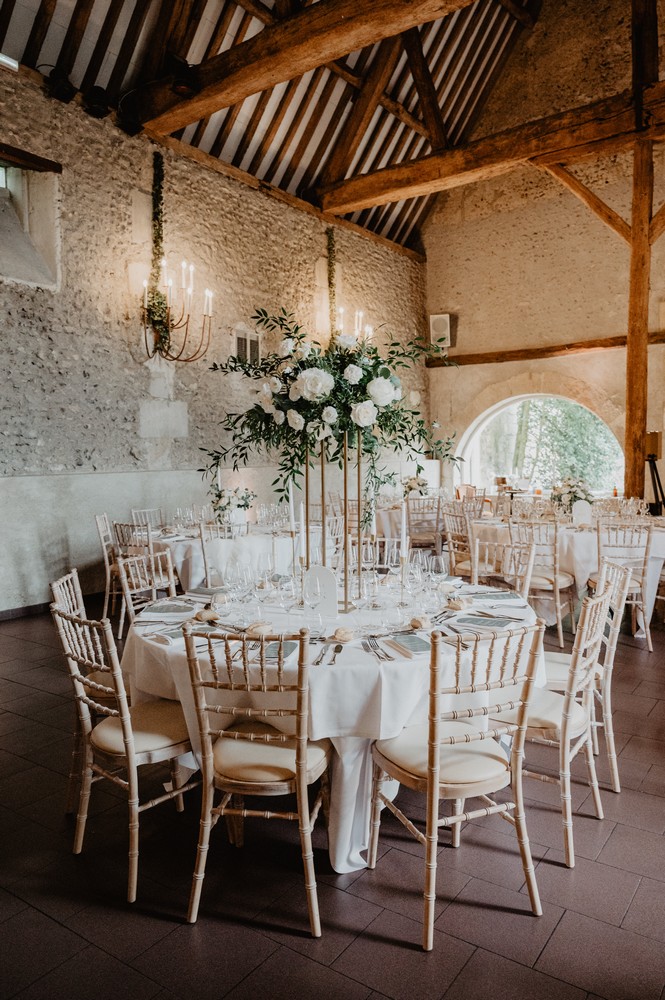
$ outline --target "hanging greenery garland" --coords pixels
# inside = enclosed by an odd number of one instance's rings
[[[164,161],[161,153],[154,151],[153,158],[152,210],[152,253],[150,279],[148,288],[146,316],[148,325],[152,327],[155,339],[155,350],[159,353],[168,349],[170,344],[170,331],[168,321],[168,305],[166,295],[159,288],[161,264],[164,256],[163,235],[164,214],[163,200]]]
[[[327,246],[327,273],[329,300],[329,316],[331,336],[334,336],[338,331],[336,300],[336,251],[335,232],[333,227],[329,226],[326,230]]]

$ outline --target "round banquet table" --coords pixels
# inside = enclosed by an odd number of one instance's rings
[[[217,538],[206,543],[211,565],[220,572],[227,563],[234,560],[250,567],[255,573],[262,557],[270,554],[275,572],[289,574],[292,564],[293,552],[292,539],[288,532],[275,533],[252,525],[248,533],[231,538]],[[166,549],[170,551],[174,568],[183,589],[188,592],[204,583],[205,573],[202,545],[199,530],[190,529],[190,534],[162,532],[154,537],[154,547],[157,551]],[[311,545],[320,545],[320,530],[311,533]],[[300,553],[300,539],[296,534],[295,554],[297,559]]]
[[[589,575],[598,571],[598,549],[596,528],[583,526],[561,525],[559,529],[560,558],[559,563],[561,570],[574,576],[579,596],[584,596]],[[645,597],[645,610],[649,623],[652,616],[660,578],[665,560],[665,518],[652,518],[652,536]],[[509,525],[497,519],[483,519],[472,522],[473,535],[482,541],[506,543],[510,541]],[[555,622],[551,603],[536,606],[538,612],[550,625]],[[636,637],[644,637],[643,622],[638,614],[639,630]]]
[[[371,744],[374,739],[395,737],[405,725],[428,719],[429,653],[403,657],[392,647],[384,647],[394,659],[381,661],[363,650],[358,639],[345,645],[332,666],[327,653],[321,666],[312,664],[309,672],[310,704],[309,736],[314,740],[329,738],[334,745],[328,837],[330,862],[334,870],[342,874],[367,867],[362,854],[368,846],[372,768]],[[149,609],[138,617],[127,638],[122,660],[123,673],[128,677],[133,703],[159,696],[181,702],[195,754],[201,749],[181,626],[183,620],[165,627],[157,606],[152,614]],[[493,606],[491,588],[475,588],[479,592],[473,602],[476,609],[500,608],[489,613],[514,617],[509,625],[531,624],[537,619],[532,609],[517,597]],[[269,618],[277,633],[295,631],[308,623],[300,613],[262,606],[262,618]],[[357,612],[344,616],[344,625],[378,624],[377,618],[385,617],[385,612]],[[454,646],[443,643],[443,662],[450,667],[450,678],[443,682],[453,685]],[[456,618],[474,612],[472,607],[447,620],[439,627],[453,637]],[[535,684],[545,684],[544,657],[539,666]],[[336,620],[323,620],[328,636],[335,630]],[[322,646],[311,643],[312,662]],[[487,633],[498,626],[487,618]],[[294,672],[298,667],[293,657]]]

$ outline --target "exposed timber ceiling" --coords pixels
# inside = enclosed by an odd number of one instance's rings
[[[542,0],[310,0],[17,0],[0,0],[0,51],[44,75],[51,96],[67,101],[79,90],[84,108],[100,117],[111,108],[124,129],[171,136],[294,196],[319,206],[340,182],[467,144],[489,95],[521,32],[533,28]],[[347,211],[345,218],[376,234],[406,246],[418,246],[420,228],[437,194],[426,193]]]

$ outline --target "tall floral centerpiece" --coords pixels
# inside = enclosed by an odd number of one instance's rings
[[[392,477],[381,467],[382,448],[388,448],[416,461],[426,452],[437,458],[452,460],[452,438],[436,438],[420,413],[404,399],[400,373],[429,356],[444,356],[442,348],[416,339],[403,344],[392,339],[382,353],[372,341],[336,331],[327,347],[308,339],[303,328],[283,309],[275,316],[260,308],[252,318],[258,328],[279,336],[279,347],[257,363],[235,356],[211,369],[224,374],[239,373],[256,383],[256,399],[244,412],[227,414],[221,425],[230,434],[230,442],[216,450],[207,451],[210,463],[205,471],[214,479],[220,464],[231,460],[234,470],[248,463],[252,453],[277,454],[279,475],[274,484],[278,494],[286,498],[290,483],[305,478],[305,494],[308,498],[309,469],[314,455],[321,456],[322,494],[325,503],[324,473],[326,463],[334,462],[344,469],[345,495],[348,469],[352,456],[357,468],[358,496],[376,496],[381,485]]]
[[[215,517],[220,524],[228,524],[232,519],[234,510],[249,510],[252,502],[256,497],[255,493],[245,488],[238,487],[234,489],[223,489],[214,483],[210,489],[211,503]]]

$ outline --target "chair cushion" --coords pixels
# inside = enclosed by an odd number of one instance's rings
[[[535,730],[556,734],[560,732],[565,695],[541,688],[535,688],[532,694],[528,715],[528,732]],[[587,725],[587,715],[580,705],[575,702],[572,708],[570,734],[575,737],[583,733]],[[510,710],[493,717],[493,719],[513,724],[517,723],[517,710]]]
[[[143,702],[130,708],[135,748],[137,753],[162,750],[170,746],[187,742],[189,738],[184,716],[180,703],[161,699],[156,701]],[[106,717],[92,731],[90,739],[94,746],[104,752],[121,755],[125,753],[120,719],[116,717]]]
[[[641,589],[641,578],[631,575],[628,592],[633,593]],[[598,578],[598,573],[594,573],[589,576],[587,585],[590,589],[594,590],[597,588]]]
[[[465,560],[461,561],[455,562],[454,569],[454,574],[471,575],[471,564],[470,560]]]
[[[534,566],[530,585],[532,590],[552,590],[554,587],[554,573],[550,568],[542,566]],[[559,589],[565,589],[572,586],[575,582],[574,576],[560,570],[557,577],[557,582]]]
[[[544,654],[547,680],[547,687],[553,690],[560,691],[565,691],[567,684],[571,661],[571,654],[546,650]]]
[[[500,781],[509,770],[509,757],[497,741],[490,738],[469,743],[462,743],[453,745],[445,744],[440,747],[440,783],[444,785],[467,785],[474,782],[485,782],[496,778]],[[423,779],[427,778],[428,742],[428,723],[407,727],[395,738],[376,741],[375,746],[382,755],[403,769]],[[450,721],[442,724],[441,733],[443,737],[461,736],[478,730],[466,723]]]
[[[235,781],[252,782],[259,784],[294,780],[296,771],[296,739],[292,736],[283,743],[271,744],[219,737],[213,748],[213,761],[216,774]],[[331,744],[327,739],[316,742],[308,742],[307,755],[307,772],[319,773],[331,751]],[[226,732],[236,732],[277,735],[279,731],[267,724],[257,720],[241,722],[230,727]]]

